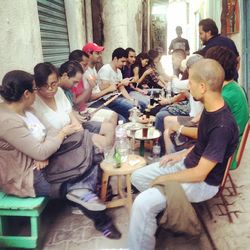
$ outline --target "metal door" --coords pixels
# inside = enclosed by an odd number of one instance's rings
[[[42,47],[44,62],[51,62],[56,66],[60,66],[64,62],[68,60],[69,52],[70,54],[69,43],[67,25],[65,11],[64,0],[37,0],[38,6],[38,10],[40,25],[41,37]]]

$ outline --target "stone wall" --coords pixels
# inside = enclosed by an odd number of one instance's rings
[[[141,48],[142,24],[142,0],[111,0],[102,0],[103,7],[103,11],[102,15],[104,26],[104,42],[105,50],[103,53],[103,60],[105,64],[111,60],[111,55],[114,49],[118,47],[122,47],[124,48],[131,47],[135,49],[137,53],[141,52]]]
[[[37,2],[29,0],[10,0],[1,0],[0,17],[1,28],[0,31],[0,66],[0,83],[3,77],[8,71],[16,69],[32,72],[34,65],[43,60],[42,53],[41,41],[40,36],[40,30],[37,7]]]

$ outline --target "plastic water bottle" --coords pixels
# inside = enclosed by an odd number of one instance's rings
[[[128,142],[126,130],[123,125],[123,121],[121,119],[118,123],[118,125],[116,128],[116,132],[115,151],[114,158],[116,162],[116,167],[120,167],[122,162],[123,163],[126,162],[128,157],[129,151],[129,142]]]
[[[160,156],[161,151],[161,147],[158,140],[157,139],[154,145],[152,150],[153,152],[153,159],[158,159]]]
[[[167,92],[166,96],[167,98],[171,98],[172,96],[172,83],[173,82],[169,81],[166,87],[166,92]]]

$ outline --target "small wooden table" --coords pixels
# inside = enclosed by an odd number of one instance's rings
[[[143,129],[140,129],[135,132],[134,138],[138,140],[140,140],[140,148],[139,152],[141,156],[144,156],[145,147],[144,146],[144,142],[147,141],[154,140],[160,137],[161,136],[161,132],[154,127],[152,126],[153,127],[148,127],[148,132],[147,137],[143,137]]]
[[[106,197],[108,181],[110,176],[117,176],[118,181],[117,184],[118,193],[121,198],[106,203],[107,207],[107,208],[111,208],[116,207],[127,205],[130,212],[130,210],[132,206],[132,199],[131,186],[130,177],[133,172],[138,169],[146,165],[146,161],[143,157],[136,155],[129,155],[126,163],[122,163],[121,167],[116,169],[115,164],[116,163],[106,163],[104,160],[100,165],[103,171],[102,181],[101,192],[101,197],[102,201],[105,201]],[[127,196],[125,196],[122,190],[122,176],[125,176],[126,178]]]

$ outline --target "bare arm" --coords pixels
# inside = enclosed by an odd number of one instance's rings
[[[133,101],[133,97],[132,99],[123,85],[119,87],[119,91],[122,93],[123,97],[124,97],[129,100]]]
[[[82,126],[81,125],[74,112],[73,110],[69,115],[70,116],[71,124],[72,125],[73,125],[77,128],[79,128],[79,130],[83,130]]]
[[[91,96],[92,90],[92,88],[87,88],[89,89],[84,89],[83,93],[76,97],[74,93],[73,94],[74,98],[73,96],[73,100],[74,104],[78,104],[84,102],[84,103],[88,102]]]
[[[99,86],[100,90],[104,90],[109,87],[110,87],[111,83],[109,81],[105,80],[101,80]]]
[[[140,68],[136,67],[133,69],[134,77],[134,81],[135,81],[139,84],[143,82],[143,81],[146,77],[148,75],[152,73],[153,71],[153,69],[151,68],[147,69],[140,78],[139,75],[139,69]]]
[[[176,123],[177,124],[172,124],[169,128],[171,134],[171,130],[172,132],[176,132],[179,131],[180,133],[181,134],[187,136],[191,138],[196,139],[198,138],[198,128],[196,127],[186,127],[182,125],[180,125]]]
[[[91,98],[89,99],[94,100],[99,99],[101,97],[109,93],[111,93],[117,90],[117,89],[116,85],[112,84],[110,84],[110,86],[104,89],[97,93],[92,93]]]

